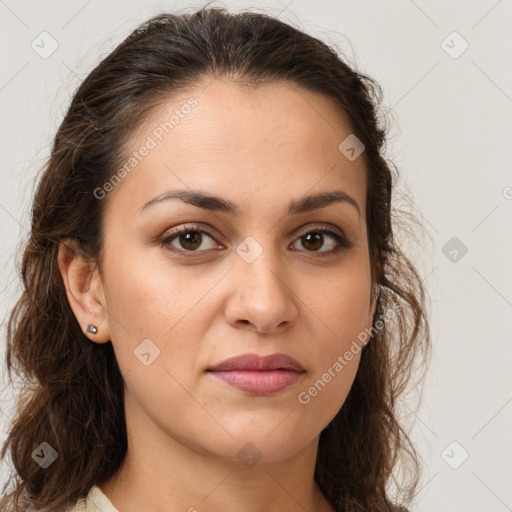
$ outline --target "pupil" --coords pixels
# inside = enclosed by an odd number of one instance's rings
[[[180,243],[181,243],[183,247],[190,249],[194,249],[201,245],[201,237],[199,233],[195,232],[191,232],[180,235]]]
[[[313,244],[315,246],[310,248],[315,251],[319,249],[321,247],[322,243],[322,235],[319,233],[316,233],[312,234],[308,234],[302,237],[306,239],[306,244],[307,244],[311,243],[311,239],[314,238]]]

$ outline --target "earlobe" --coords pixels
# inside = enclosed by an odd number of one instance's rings
[[[87,260],[80,254],[74,241],[68,239],[60,243],[58,257],[58,264],[70,306],[83,332],[88,338],[97,343],[104,343],[110,340],[106,310],[104,306],[104,299],[102,281],[95,263]]]

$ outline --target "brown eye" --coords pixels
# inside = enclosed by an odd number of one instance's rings
[[[351,246],[350,242],[343,236],[336,232],[325,228],[320,228],[318,229],[312,230],[300,236],[298,240],[307,252],[316,252],[328,255],[328,254],[332,254],[337,252],[343,248],[350,248]],[[332,240],[329,242],[327,250],[319,250],[326,245],[326,236]]]
[[[204,253],[212,249],[219,249],[223,247],[215,241],[214,235],[207,230],[203,229],[196,225],[185,225],[178,229],[173,230],[169,235],[159,240],[162,246],[166,246],[170,250],[184,256],[197,256],[193,253]],[[304,250],[309,253],[317,253],[320,257],[332,255],[344,248],[351,248],[352,244],[341,234],[325,227],[322,227],[305,232],[298,238],[294,244],[300,243],[301,247],[294,250]],[[210,247],[208,247],[208,239],[210,242]]]
[[[160,241],[163,246],[170,246],[174,248],[179,252],[203,252],[209,249],[216,249],[220,245],[216,243],[211,233],[196,226],[184,226],[170,233],[170,235],[163,238]],[[212,240],[208,248],[208,239]]]
[[[302,242],[303,246],[309,250],[318,251],[322,246],[324,242],[323,239],[323,234],[316,232],[314,233],[307,234],[301,237]]]
[[[188,250],[194,250],[199,248],[202,242],[202,236],[199,232],[195,232],[189,231],[178,235],[177,238],[182,247]]]

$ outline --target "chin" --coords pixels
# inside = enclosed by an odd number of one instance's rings
[[[318,436],[321,430],[309,432],[305,432],[296,425],[285,424],[287,420],[282,421],[287,416],[282,414],[274,416],[273,421],[256,421],[252,415],[253,419],[245,425],[239,423],[236,428],[232,426],[226,428],[234,437],[227,439],[225,438],[215,446],[214,452],[223,457],[250,467],[256,463],[273,463],[286,460],[295,454]]]

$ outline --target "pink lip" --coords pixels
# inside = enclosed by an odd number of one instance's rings
[[[283,354],[273,354],[262,358],[256,354],[243,354],[243,355],[230,358],[215,366],[207,369],[214,376],[234,387],[252,394],[261,395],[269,395],[284,389],[297,381],[306,370],[295,360]]]

